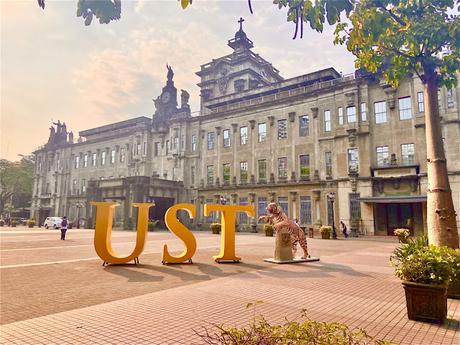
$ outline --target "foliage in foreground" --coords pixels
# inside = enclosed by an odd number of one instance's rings
[[[214,325],[214,330],[205,329],[205,334],[198,334],[205,344],[214,345],[303,345],[311,344],[320,345],[388,345],[392,343],[375,339],[369,335],[362,329],[357,329],[351,330],[347,325],[339,323],[331,323],[314,321],[307,318],[303,315],[303,321],[292,321],[286,320],[285,323],[278,325],[269,323],[264,317],[260,317],[248,326],[242,327],[226,327],[222,325]]]
[[[442,246],[428,245],[427,237],[422,237],[409,240],[408,244],[403,244],[399,247],[395,249],[391,257],[390,262],[395,269],[395,275],[401,279],[412,282],[436,285],[449,285],[456,277],[460,271],[460,250]]]

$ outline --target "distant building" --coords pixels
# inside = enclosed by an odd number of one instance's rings
[[[260,216],[270,201],[277,201],[291,218],[298,218],[301,224],[310,227],[321,224],[331,224],[333,215],[361,234],[388,235],[397,227],[407,227],[417,234],[426,230],[426,147],[425,143],[423,87],[417,78],[407,78],[396,90],[373,75],[358,72],[344,77],[332,67],[285,80],[271,64],[253,52],[253,44],[241,27],[228,44],[234,52],[202,66],[197,74],[201,79],[201,109],[199,116],[191,116],[187,91],[182,91],[179,107],[172,69],[168,66],[167,83],[155,101],[154,117],[140,117],[79,132],[80,139],[76,142],[62,129],[52,129],[49,142],[36,152],[36,174],[31,216],[42,222],[46,216],[67,215],[74,220],[79,217],[92,224],[95,211],[88,201],[117,201],[121,206],[116,209],[115,225],[126,226],[134,217],[133,202],[155,202],[149,217],[161,220],[170,205],[180,202],[197,204],[197,223],[212,222],[216,216],[202,217],[203,203],[253,204]],[[459,88],[448,90],[443,88],[438,93],[450,180],[456,211],[460,211],[460,135]],[[240,214],[237,221],[241,229],[248,228],[255,220]],[[331,200],[326,196],[335,192],[334,214]]]

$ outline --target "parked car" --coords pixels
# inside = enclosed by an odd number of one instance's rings
[[[50,228],[54,228],[56,229],[60,228],[62,220],[62,218],[60,217],[47,217],[43,225],[46,229]]]

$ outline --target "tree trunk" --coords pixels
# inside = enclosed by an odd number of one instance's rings
[[[428,237],[429,243],[440,246],[444,245],[454,248],[459,248],[459,239],[456,220],[456,216],[448,176],[447,166],[442,137],[438,101],[438,77],[436,71],[425,71],[424,78],[425,123],[426,128],[427,162],[428,188],[427,191],[427,219]]]

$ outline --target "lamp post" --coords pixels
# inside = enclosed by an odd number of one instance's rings
[[[80,229],[80,209],[84,206],[80,203],[78,203],[76,204],[77,210],[77,229]]]
[[[333,239],[337,239],[337,234],[335,226],[335,218],[334,209],[335,193],[333,192],[331,192],[327,194],[327,197],[330,202],[331,202],[332,214],[332,237]]]

